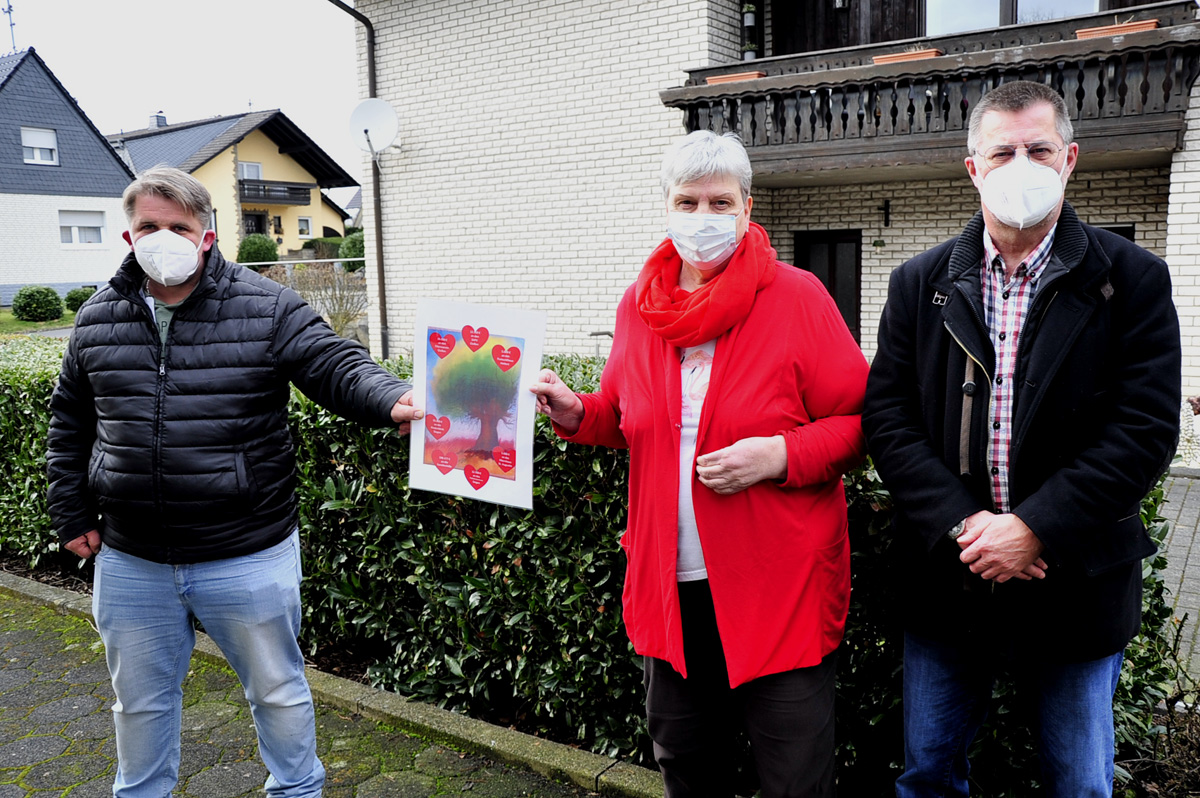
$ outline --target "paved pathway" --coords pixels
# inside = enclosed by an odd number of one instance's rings
[[[0,798],[67,796],[78,798],[110,797],[116,759],[111,717],[113,697],[98,637],[87,621],[0,592]],[[595,793],[551,781],[524,770],[469,756],[328,706],[318,706],[319,753],[328,771],[326,798],[412,798],[470,793],[479,796],[543,796],[547,798],[578,798]],[[183,747],[179,796],[199,798],[261,797],[266,772],[256,754],[255,734],[245,698],[234,675],[227,668],[196,657],[184,686]]]
[[[1192,678],[1200,679],[1200,654],[1197,650],[1198,637],[1196,633],[1200,623],[1200,545],[1197,541],[1197,528],[1200,524],[1200,469],[1174,469],[1166,482],[1166,501],[1161,511],[1171,524],[1166,541],[1168,564],[1164,574],[1170,594],[1168,600],[1174,608],[1176,618],[1182,625],[1180,656]]]

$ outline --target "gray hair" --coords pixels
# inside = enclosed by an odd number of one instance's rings
[[[972,155],[976,154],[979,142],[981,119],[989,111],[1006,112],[1019,112],[1039,103],[1049,103],[1054,109],[1056,131],[1066,146],[1073,142],[1073,128],[1066,105],[1061,95],[1045,84],[1028,81],[1015,81],[1002,84],[984,95],[974,107],[971,113],[968,130],[968,153]]]
[[[665,153],[661,173],[661,183],[665,198],[673,187],[717,176],[732,177],[738,181],[743,201],[750,195],[753,172],[748,156],[740,139],[734,132],[719,136],[711,131],[697,130],[676,141]]]
[[[143,196],[157,196],[177,204],[200,221],[204,229],[209,229],[212,213],[212,201],[208,190],[197,180],[187,173],[175,168],[160,164],[145,171],[125,189],[122,198],[124,212],[128,221],[132,221],[136,200]]]

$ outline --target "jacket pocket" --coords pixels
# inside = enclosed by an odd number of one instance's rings
[[[1157,552],[1157,547],[1147,534],[1137,511],[1117,521],[1102,534],[1096,535],[1092,544],[1087,547],[1083,557],[1084,570],[1088,576],[1095,577],[1117,568],[1153,555]]]

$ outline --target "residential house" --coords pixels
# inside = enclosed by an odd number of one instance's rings
[[[101,285],[111,277],[128,247],[120,236],[125,227],[120,197],[133,176],[33,48],[9,55],[0,57],[0,216],[5,232],[0,238],[0,305],[8,306],[19,287],[31,284],[52,286],[62,294],[75,287]]]
[[[271,110],[172,124],[160,113],[151,116],[148,128],[109,135],[108,140],[138,174],[156,165],[174,166],[193,175],[210,191],[214,205],[213,225],[221,248],[232,259],[243,236],[259,232],[274,237],[282,254],[299,251],[310,238],[343,235],[346,214],[322,193],[321,188],[354,186],[358,183],[281,111]]]
[[[744,140],[756,170],[754,219],[766,227],[782,259],[813,270],[826,282],[869,357],[891,270],[908,258],[958,233],[978,207],[978,197],[965,171],[966,120],[973,102],[1000,82],[1022,78],[1048,82],[1068,100],[1082,154],[1066,195],[1085,221],[1114,228],[1167,259],[1173,274],[1185,345],[1184,392],[1200,394],[1200,103],[1193,89],[1200,67],[1197,2],[1132,3],[1127,0],[848,0],[758,1],[749,15],[738,0],[677,0],[673,2],[508,0],[402,4],[357,0],[354,7],[373,23],[378,96],[401,110],[399,144],[380,156],[387,326],[394,348],[408,346],[415,299],[426,296],[542,308],[548,312],[547,349],[592,353],[598,335],[612,329],[615,306],[664,232],[666,215],[657,173],[665,146],[688,130],[734,131]],[[1152,29],[1082,38],[1076,30],[1140,20]],[[364,195],[369,264],[374,246],[373,201]],[[372,346],[379,351],[381,321],[378,301],[372,309]],[[360,84],[367,85],[366,36],[360,25]],[[930,58],[889,64],[922,49]]]

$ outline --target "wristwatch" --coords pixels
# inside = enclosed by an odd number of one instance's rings
[[[965,531],[965,519],[964,519],[951,528],[947,534],[948,538],[953,541],[956,541]]]

